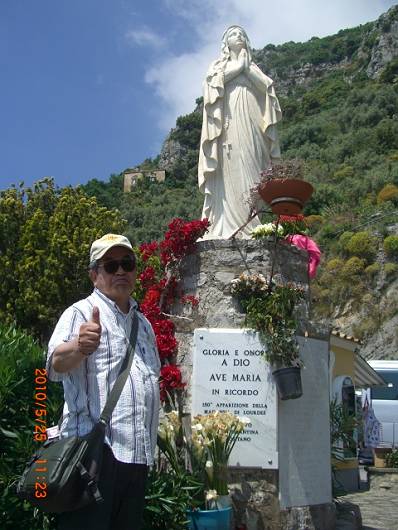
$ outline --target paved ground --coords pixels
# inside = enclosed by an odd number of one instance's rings
[[[396,490],[390,489],[379,488],[350,494],[340,498],[342,501],[349,502],[358,505],[360,509],[362,517],[362,530],[398,530],[398,498]],[[347,530],[356,528],[350,523],[344,523],[344,517],[341,517],[336,528]]]
[[[398,530],[398,503],[397,494],[387,490],[382,490],[374,491],[370,490],[346,495],[343,499],[358,505],[361,509],[363,530]]]
[[[375,492],[370,490],[347,495],[344,499],[359,506],[361,511],[362,518],[363,530],[398,530],[398,501],[396,492],[379,490]]]

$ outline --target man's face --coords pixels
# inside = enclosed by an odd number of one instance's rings
[[[135,289],[136,275],[136,268],[132,271],[125,271],[119,263],[116,272],[110,273],[105,270],[104,265],[109,264],[115,261],[130,260],[134,259],[133,253],[124,247],[117,246],[110,249],[98,262],[98,269],[93,271],[91,277],[95,287],[97,288],[110,299],[119,304],[127,301],[131,293]]]

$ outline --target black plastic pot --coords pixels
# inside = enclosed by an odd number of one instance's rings
[[[301,369],[298,367],[286,367],[273,371],[273,376],[275,380],[279,395],[281,400],[296,399],[302,396]]]

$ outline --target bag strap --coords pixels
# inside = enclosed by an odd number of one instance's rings
[[[132,363],[134,355],[138,332],[139,322],[136,310],[134,313],[127,351],[124,359],[120,367],[117,379],[116,380],[108,397],[104,407],[100,416],[99,423],[108,424],[109,420],[119,398],[127,379]]]

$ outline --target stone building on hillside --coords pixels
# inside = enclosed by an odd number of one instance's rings
[[[157,169],[153,170],[143,170],[139,168],[128,168],[123,171],[124,183],[124,192],[130,192],[135,185],[136,185],[138,181],[144,178],[148,179],[153,182],[164,182],[166,177],[166,171]]]

